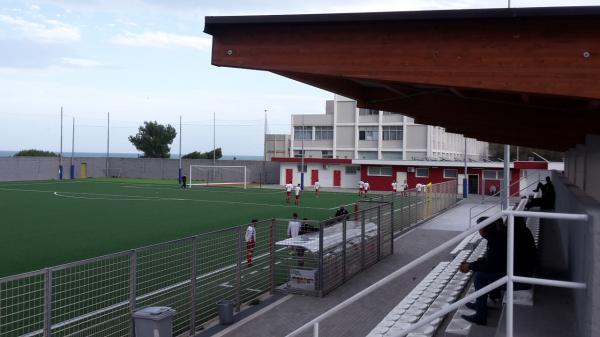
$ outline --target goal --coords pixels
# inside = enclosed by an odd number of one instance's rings
[[[107,169],[103,169],[103,170],[105,177],[120,178],[121,176],[121,168],[109,168]]]
[[[247,185],[247,170],[246,166],[223,166],[201,165],[190,165],[190,170],[188,180],[188,184],[190,187],[197,186],[239,186],[246,189]]]

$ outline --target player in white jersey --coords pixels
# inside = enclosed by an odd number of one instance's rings
[[[299,183],[295,188],[295,205],[299,205],[300,192],[301,188]]]
[[[252,266],[253,254],[255,246],[256,240],[256,232],[255,225],[258,221],[254,218],[251,223],[247,228],[245,236],[245,240],[247,245],[247,266],[250,267]]]
[[[298,219],[298,215],[297,213],[293,213],[293,219],[288,222],[288,230],[287,235],[288,233],[288,238],[295,238],[295,237],[299,236],[300,232],[301,224],[300,220]]]
[[[319,197],[319,194],[320,184],[318,180],[316,182],[315,180],[314,186],[316,197]]]
[[[396,193],[398,189],[398,183],[394,180],[391,184],[393,193]]]
[[[361,196],[363,195],[364,185],[365,184],[361,179],[359,182],[359,190],[358,195]]]
[[[294,187],[291,183],[290,181],[289,183],[285,185],[286,195],[286,202],[289,203],[290,203],[291,193]]]
[[[367,197],[367,194],[370,186],[367,180],[366,182],[365,180],[363,188],[364,190],[363,192],[365,197]]]

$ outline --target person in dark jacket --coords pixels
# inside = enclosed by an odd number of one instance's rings
[[[506,248],[507,244],[506,237],[506,231],[504,227],[502,219],[499,219],[478,231],[482,237],[487,240],[487,250],[485,256],[471,263],[465,262],[460,266],[460,271],[466,273],[470,271],[474,271],[474,286],[476,291],[492,283],[506,275]],[[466,320],[476,324],[483,325],[487,325],[487,300],[488,294],[484,294],[476,299],[475,303],[468,303],[466,306],[477,311],[472,315],[461,315]],[[482,217],[477,220],[478,224],[488,218],[486,217]]]
[[[534,198],[529,201],[525,207],[526,211],[533,207],[539,207],[544,210],[549,210],[554,209],[555,201],[555,192],[554,187],[551,181],[550,177],[546,177],[546,184],[539,183],[534,191],[535,192],[541,191],[542,195],[541,198]]]
[[[514,251],[515,255],[514,268],[514,274],[519,276],[532,277],[537,261],[537,250],[534,238],[531,232],[527,227],[525,218],[521,217],[515,217],[514,228],[515,229],[514,236]],[[514,288],[518,290],[528,289],[532,286],[528,284],[516,283]]]

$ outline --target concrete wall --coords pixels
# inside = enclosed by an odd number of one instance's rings
[[[58,178],[58,158],[38,157],[6,157],[0,159],[0,181],[50,180]],[[165,179],[178,179],[179,160],[169,159],[121,158],[110,158],[108,167],[121,169],[121,177],[134,178]],[[247,182],[263,182],[269,184],[279,184],[279,162],[266,162],[263,166],[263,161],[217,160],[217,166],[247,166]],[[81,162],[87,162],[87,177],[105,177],[106,159],[94,157],[86,158],[75,157],[74,161],[76,178],[81,176]],[[184,174],[189,175],[189,165],[212,165],[212,160],[184,160],[182,164]],[[63,158],[64,179],[69,179],[70,158]],[[264,166],[264,179],[260,179],[263,173]]]
[[[588,337],[600,336],[600,203],[577,186],[569,182],[568,178],[555,173],[552,178],[556,189],[556,211],[567,213],[586,213],[591,217],[587,223],[567,221],[543,221],[540,254],[541,269],[548,273],[545,277],[560,276],[573,281],[584,282],[588,285],[586,290],[573,290],[574,299],[573,308],[577,321],[575,325],[580,330],[572,335]],[[595,166],[596,172],[600,172],[600,166]]]

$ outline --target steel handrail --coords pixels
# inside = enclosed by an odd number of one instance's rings
[[[291,337],[295,336],[313,326],[313,336],[318,337],[320,322],[343,309],[417,266],[473,233],[506,215],[508,219],[507,254],[507,275],[502,278],[454,303],[448,305],[398,333],[396,337],[404,336],[411,332],[452,311],[464,304],[490,291],[506,284],[507,288],[507,307],[506,330],[507,337],[513,337],[513,282],[548,285],[549,286],[579,289],[584,289],[588,286],[584,283],[523,277],[514,275],[514,217],[535,217],[549,219],[557,219],[581,221],[585,221],[589,218],[587,214],[554,213],[503,210],[485,220],[411,262],[377,282],[306,323],[286,336]],[[525,201],[523,199],[519,206]]]

